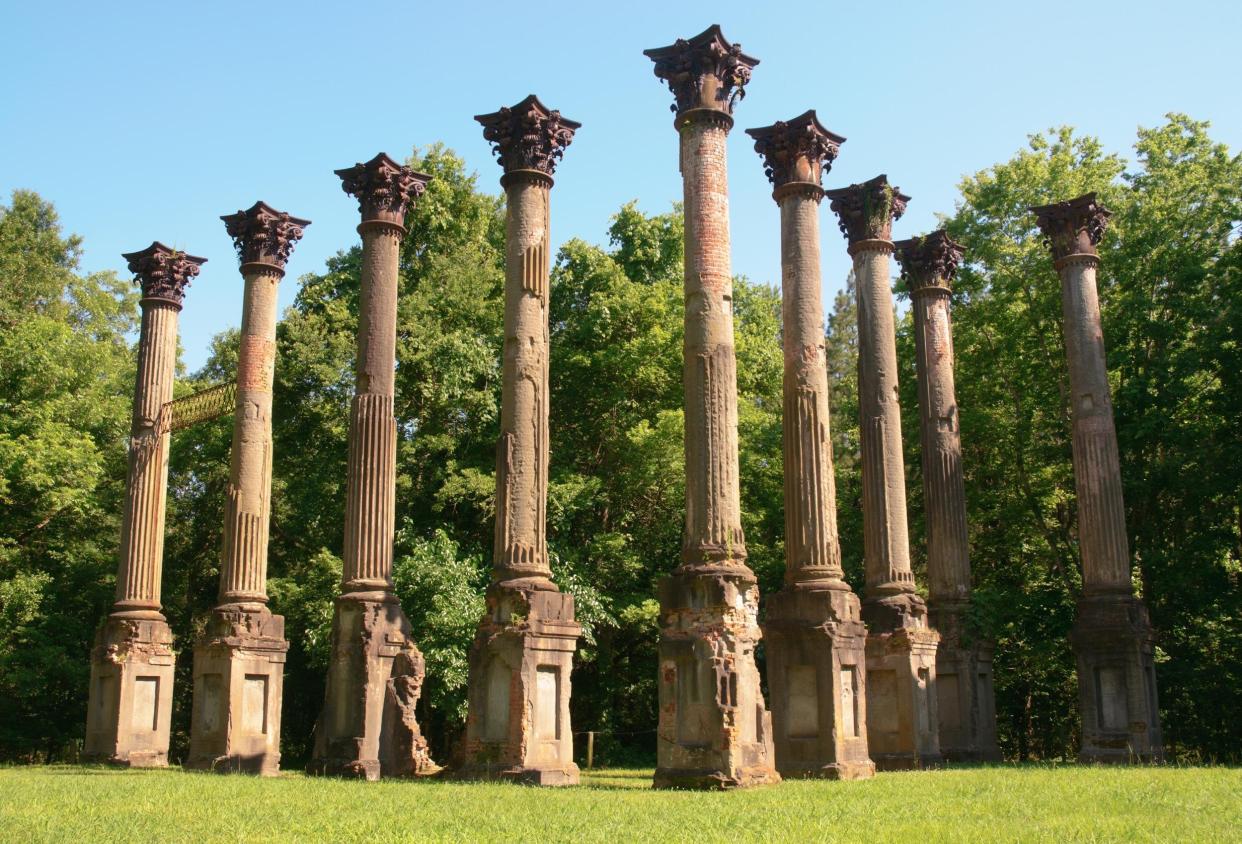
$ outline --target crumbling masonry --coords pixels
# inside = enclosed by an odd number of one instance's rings
[[[950,314],[951,284],[963,253],[942,229],[927,236],[896,242],[896,252],[913,305],[928,565],[930,623],[941,635],[936,662],[936,681],[941,755],[952,761],[1000,761],[996,732],[991,645],[977,638],[967,625],[971,586],[964,479],[962,465],[959,420],[953,373],[954,356]]]
[[[165,407],[172,397],[177,349],[177,326],[186,287],[207,259],[187,255],[156,242],[143,251],[123,255],[142,289],[138,362],[129,449],[129,469],[121,538],[115,606],[97,634],[92,659],[84,758],[137,767],[167,766],[175,657],[172,632],[160,610],[169,438]]]
[[[317,725],[311,772],[376,780],[382,776],[426,775],[437,771],[414,714],[424,679],[424,659],[414,642],[409,623],[392,588],[397,433],[394,406],[399,257],[406,212],[431,179],[381,153],[370,161],[337,171],[345,191],[358,199],[362,221],[357,228],[363,240],[355,390],[350,416],[342,593],[335,602],[331,655],[323,711]]]
[[[225,772],[236,771],[273,775],[279,772],[283,670],[288,644],[284,637],[284,619],[268,610],[266,588],[272,458],[272,392],[274,375],[278,285],[290,253],[310,221],[296,218],[258,201],[251,209],[222,217],[239,254],[241,273],[245,282],[238,362],[236,403],[218,601],[194,650],[194,684],[190,750],[185,767]]]
[[[784,351],[783,426],[785,532],[785,587],[767,600],[767,616],[764,626],[777,768],[781,775],[855,779],[873,776],[875,768],[868,755],[866,723],[865,627],[861,619],[859,601],[844,579],[837,529],[820,265],[819,204],[825,194],[819,183],[845,139],[825,129],[811,110],[789,121],[747,131],[763,159],[781,214],[782,330]]]
[[[762,635],[757,620],[759,592],[754,573],[748,568],[740,516],[735,355],[733,334],[726,145],[733,109],[758,62],[725,39],[717,25],[690,39],[645,52],[674,95],[684,193],[685,235],[685,323],[683,376],[685,411],[686,517],[681,566],[659,586],[660,605],[658,762],[655,787],[726,788],[777,782],[771,722],[762,694],[754,650]]]
[[[1097,247],[1110,215],[1092,193],[1067,201],[1032,208],[1052,253],[1062,286],[1063,324],[1071,390],[1072,445],[1084,587],[1072,636],[1077,657],[1082,736],[1080,759],[1091,762],[1160,761],[1163,753],[1153,656],[1154,635],[1143,600],[1134,596],[1117,440],[1108,381],[1096,277],[1099,260]]]
[[[550,786],[577,784],[580,772],[574,762],[569,706],[572,660],[581,628],[575,621],[573,596],[560,592],[552,581],[546,544],[546,506],[549,454],[549,203],[555,167],[580,125],[545,107],[533,94],[512,107],[477,117],[504,170],[501,182],[507,196],[505,301],[501,431],[497,452],[496,518],[492,581],[486,596],[487,607],[470,652],[467,732],[456,774],[468,778],[503,778]]]
[[[891,225],[902,214],[909,199],[880,176],[866,182],[826,192],[849,244],[857,285],[859,361],[858,379],[863,500],[866,593],[861,613],[867,625],[867,724],[870,753],[878,768],[886,770],[936,765],[940,760],[935,682],[938,634],[928,626],[926,604],[917,594],[910,565],[893,305],[890,283]]]

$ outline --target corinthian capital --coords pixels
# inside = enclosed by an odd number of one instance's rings
[[[723,35],[719,26],[714,24],[702,33],[689,39],[679,39],[669,46],[644,50],[644,54],[655,63],[654,74],[667,83],[676,100],[670,109],[679,115],[694,109],[711,109],[731,116],[735,101],[745,96],[745,86],[759,60],[741,52],[741,45],[729,42]]]
[[[169,302],[181,308],[185,290],[191,279],[199,274],[201,266],[208,259],[189,255],[170,248],[157,241],[146,249],[132,253],[123,253],[122,257],[126,259],[129,271],[134,273],[141,287],[144,299],[155,299]]]
[[[1036,217],[1046,243],[1051,249],[1054,260],[1059,260],[1073,254],[1097,254],[1096,246],[1104,232],[1111,213],[1098,202],[1096,193],[1092,192],[1070,200],[1029,208]]]
[[[492,144],[494,153],[507,174],[517,171],[537,171],[550,177],[581,124],[563,117],[559,111],[548,109],[533,94],[511,107],[503,107],[496,112],[475,116],[475,120],[482,124],[484,138]]]
[[[902,277],[912,293],[935,289],[951,291],[951,284],[963,255],[963,247],[950,239],[945,230],[941,229],[925,236],[898,241],[895,245],[896,258],[901,267]]]
[[[797,182],[810,183],[818,187],[823,173],[829,171],[845,138],[828,130],[820,124],[814,110],[810,110],[788,121],[779,121],[769,126],[747,129],[746,133],[755,139],[755,150],[764,159],[765,173],[775,187]]]
[[[341,178],[344,191],[358,199],[363,221],[381,221],[403,226],[407,207],[423,193],[431,177],[417,172],[406,166],[401,165],[386,154],[381,152],[370,161],[334,171]]]
[[[260,200],[250,209],[221,217],[238,253],[241,264],[262,263],[270,265],[282,271],[296,242],[302,238],[305,228],[311,221],[294,217],[286,212],[278,211]]]
[[[910,197],[901,193],[899,189],[889,185],[886,175],[882,174],[873,179],[844,188],[826,191],[832,211],[838,215],[840,229],[851,245],[866,240],[890,240],[892,223],[902,216]]]

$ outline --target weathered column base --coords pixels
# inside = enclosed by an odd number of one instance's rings
[[[865,654],[866,628],[861,620],[858,596],[848,589],[795,587],[788,587],[769,597],[764,632],[771,699],[776,768],[783,778],[865,779],[874,776],[875,766],[868,754],[866,719],[866,673]]]
[[[194,685],[190,752],[185,767],[190,769],[275,775],[279,773],[281,710],[284,666],[288,644],[284,638],[284,617],[272,614],[262,605],[226,605],[214,609],[205,633],[194,649]]]
[[[653,782],[655,788],[728,789],[780,782],[776,769],[771,719],[763,698],[753,651],[762,634],[757,622],[758,588],[750,570],[675,574],[660,581],[661,626],[658,729],[657,733],[658,765]]]
[[[964,605],[941,607],[933,606],[928,610],[932,626],[941,636],[936,659],[936,682],[939,725],[939,743],[942,757],[948,762],[1000,762],[1002,758],[997,742],[995,704],[992,665],[992,648],[989,642],[971,641],[964,631]]]
[[[324,708],[316,727],[316,742],[308,773],[375,780],[384,777],[429,776],[442,769],[433,761],[414,714],[426,672],[423,657],[413,640],[410,626],[395,595],[382,593],[346,594],[336,599],[331,662],[328,673]]]
[[[936,689],[936,656],[940,635],[927,625],[926,608],[921,597],[908,593],[864,601],[863,614],[868,630],[866,646],[867,703],[867,725],[869,752],[878,770],[887,771],[937,767],[944,763],[939,749]]]
[[[572,661],[581,628],[574,620],[574,602],[571,594],[493,584],[487,592],[487,613],[476,633],[470,655],[469,708],[464,745],[452,776],[458,779],[500,779],[545,786],[577,785],[580,771],[573,760],[573,746],[569,707]]]
[[[98,631],[92,653],[87,726],[83,759],[87,761],[134,767],[167,767],[175,661],[174,638],[166,621],[156,612],[122,613],[111,614]]]
[[[1102,595],[1080,598],[1072,634],[1077,660],[1082,733],[1079,761],[1095,763],[1147,763],[1164,761],[1153,658],[1154,636],[1145,606],[1141,600],[1129,595]]]

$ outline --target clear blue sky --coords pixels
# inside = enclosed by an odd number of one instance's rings
[[[31,188],[56,204],[66,229],[85,236],[84,269],[126,271],[119,253],[143,248],[156,239],[211,259],[189,291],[181,325],[185,361],[192,370],[204,362],[211,335],[239,322],[241,285],[230,243],[218,217],[261,200],[314,221],[290,262],[281,304],[291,303],[300,274],[321,270],[326,257],[356,242],[357,209],[332,172],[383,150],[403,159],[414,146],[441,140],[458,151],[492,191],[500,172],[471,117],[532,94],[584,124],[558,171],[552,211],[554,245],[574,236],[602,242],[610,215],[631,198],[656,213],[681,196],[669,94],[641,52],[716,24],[761,61],[737,115],[729,152],[734,270],[761,281],[779,281],[778,215],[758,158],[742,131],[815,108],[825,126],[849,138],[825,186],[837,186],[884,173],[914,198],[895,232],[902,238],[934,228],[936,212],[952,212],[960,177],[1009,158],[1031,132],[1066,122],[1101,138],[1109,148],[1129,154],[1136,127],[1156,125],[1173,109],[1213,122],[1213,135],[1236,151],[1242,144],[1242,101],[1237,86],[1242,4],[1234,0],[1039,2],[659,3],[638,0],[604,3],[73,3],[0,1],[0,202],[15,188]],[[835,293],[849,268],[843,242],[826,207],[823,212],[825,295]]]

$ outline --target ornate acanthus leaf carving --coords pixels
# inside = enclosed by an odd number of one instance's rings
[[[411,168],[400,164],[382,151],[370,161],[334,171],[341,178],[343,190],[358,199],[363,220],[382,220],[400,225],[404,223],[405,214],[411,203],[421,196],[432,177],[415,171]]]
[[[765,173],[774,186],[778,187],[791,182],[809,182],[819,186],[822,173],[829,171],[846,138],[828,130],[820,124],[814,110],[808,111],[788,121],[779,121],[769,126],[745,130],[755,141],[755,149],[764,159]]]
[[[283,269],[296,242],[302,238],[306,226],[310,225],[311,221],[294,217],[287,213],[275,209],[260,200],[250,209],[221,217],[228,233],[233,239],[241,263],[267,263]]]
[[[581,124],[563,117],[559,111],[547,109],[535,95],[531,95],[511,107],[504,107],[494,113],[478,115],[473,118],[482,125],[484,138],[493,145],[493,151],[506,173],[518,170],[533,170],[551,176],[566,147],[571,143],[575,133]]]
[[[826,191],[832,211],[838,215],[839,228],[850,244],[865,240],[890,240],[892,223],[903,215],[910,197],[901,193],[899,189],[889,185],[886,175],[882,174],[873,179],[844,188]]]
[[[1029,208],[1035,214],[1046,245],[1051,248],[1055,260],[1074,254],[1096,254],[1096,247],[1104,232],[1111,213],[1098,200],[1095,191],[1070,200]]]
[[[911,292],[929,288],[949,289],[964,253],[963,247],[951,239],[945,230],[941,229],[925,236],[898,241],[895,245],[896,257],[901,266],[902,276]]]
[[[122,257],[126,259],[129,271],[134,273],[141,287],[144,298],[161,299],[180,306],[183,301],[185,289],[191,279],[199,274],[202,265],[208,259],[185,254],[156,241],[146,249],[132,253],[123,253]]]
[[[741,45],[725,39],[718,24],[714,24],[702,33],[689,39],[679,39],[669,46],[644,50],[644,54],[655,63],[654,74],[667,83],[677,102],[669,108],[677,114],[696,108],[709,108],[731,115],[735,102],[745,96],[745,89],[759,60],[741,52]]]

